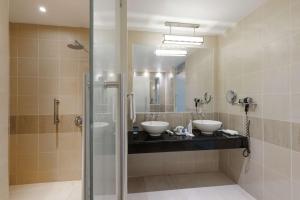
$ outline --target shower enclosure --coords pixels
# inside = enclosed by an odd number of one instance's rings
[[[84,181],[85,199],[93,199],[97,200],[112,199],[123,199],[127,192],[125,188],[126,176],[126,153],[125,138],[126,128],[125,123],[126,119],[125,112],[125,89],[126,78],[125,74],[127,65],[126,58],[127,25],[126,22],[126,0],[91,0],[91,27],[90,63],[91,65],[89,77],[86,78],[86,108],[85,130],[86,132],[85,145],[85,177]],[[74,47],[80,47],[77,43]]]

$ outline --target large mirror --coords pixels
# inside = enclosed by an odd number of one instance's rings
[[[213,95],[213,87],[214,57],[213,50],[206,48],[201,48],[189,49],[188,54],[185,56],[180,55],[176,56],[156,55],[157,46],[153,45],[137,44],[133,44],[132,53],[132,61],[134,73],[133,80],[133,92],[135,93],[136,107],[136,112],[187,112],[194,111],[195,107],[194,98],[203,98],[204,94]],[[212,111],[212,104],[208,105],[205,105],[206,112]]]

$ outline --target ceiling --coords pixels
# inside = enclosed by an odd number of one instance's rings
[[[210,35],[222,34],[228,27],[232,27],[241,19],[249,14],[267,0],[128,0],[128,26],[130,30],[138,30],[160,32],[168,32],[168,28],[164,26],[164,21],[172,21],[190,23],[197,23],[202,26],[197,30],[197,34]],[[10,22],[28,23],[63,26],[84,27],[89,27],[89,0],[10,0]],[[110,26],[114,19],[113,12],[114,5],[112,0],[98,0],[93,2],[96,11],[94,21],[97,26]],[[39,13],[38,8],[41,4],[47,8],[47,13]],[[186,32],[191,30],[183,29],[177,29],[176,32]]]

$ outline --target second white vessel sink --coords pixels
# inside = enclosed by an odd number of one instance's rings
[[[216,131],[221,128],[222,124],[223,123],[219,121],[209,120],[195,120],[194,119],[193,124],[197,129],[202,130],[200,131],[204,134],[213,134],[214,131]]]
[[[151,136],[155,136],[155,137],[159,136],[168,129],[169,125],[169,123],[168,122],[158,121],[144,121],[146,122],[142,122],[141,125],[145,131],[151,135]]]

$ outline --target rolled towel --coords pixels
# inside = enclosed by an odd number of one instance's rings
[[[222,129],[221,131],[227,134],[232,135],[239,135],[238,131],[227,129]]]

